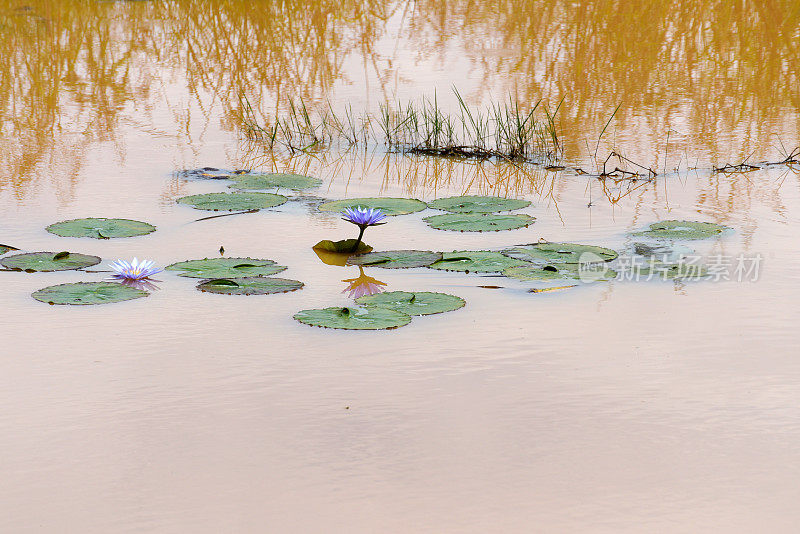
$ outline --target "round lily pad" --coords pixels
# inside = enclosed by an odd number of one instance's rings
[[[539,243],[515,247],[502,251],[506,256],[536,263],[542,263],[571,264],[605,262],[615,260],[619,254],[613,250],[598,246],[567,243]]]
[[[468,232],[477,232],[510,230],[525,227],[534,222],[535,218],[525,214],[508,214],[504,215],[494,214],[464,213],[450,213],[426,217],[424,220],[432,227],[441,230]]]
[[[504,270],[502,275],[512,278],[524,281],[529,281],[542,282],[571,280],[587,283],[604,280],[613,280],[617,275],[617,273],[603,264],[596,268],[592,266],[583,267],[583,265],[571,264],[557,264],[555,265],[532,265],[512,267]]]
[[[392,269],[423,267],[427,266],[443,258],[440,252],[409,250],[394,250],[390,251],[373,252],[350,257],[347,262],[352,265],[371,266]]]
[[[148,296],[149,292],[112,282],[78,282],[58,285],[47,287],[33,293],[32,298],[49,304],[72,305],[89,305],[119,302]]]
[[[178,203],[186,204],[198,209],[210,211],[229,211],[254,210],[268,208],[278,206],[288,201],[286,196],[268,193],[253,192],[243,193],[211,193],[187,196],[177,199]]]
[[[251,277],[231,279],[212,279],[203,281],[197,285],[197,289],[201,291],[221,294],[242,295],[260,295],[282,293],[293,291],[302,288],[304,284],[298,281],[289,279],[254,276],[256,277]]]
[[[452,311],[465,306],[465,301],[459,297],[443,293],[433,292],[412,292],[394,291],[359,297],[357,303],[367,306],[374,306],[391,309],[412,316],[428,315]]]
[[[64,237],[89,237],[97,239],[101,239],[131,237],[149,234],[155,231],[156,227],[144,222],[126,219],[92,218],[86,218],[57,222],[45,228],[49,232]]]
[[[295,190],[299,190],[316,187],[322,184],[322,180],[307,176],[295,174],[271,173],[269,174],[255,175],[247,174],[232,176],[231,179],[235,182],[230,187],[235,189],[246,190],[257,190],[264,189],[285,188]]]
[[[645,236],[653,238],[681,239],[690,240],[704,239],[718,235],[729,228],[714,223],[689,221],[669,220],[651,224],[649,230],[635,233],[633,235]]]
[[[165,270],[184,271],[180,276],[194,278],[223,278],[232,279],[259,276],[270,276],[286,270],[286,266],[278,265],[273,260],[265,259],[239,258],[208,258],[200,260],[189,260],[168,265]]]
[[[411,321],[411,317],[405,313],[387,308],[375,307],[329,307],[331,308],[302,310],[294,315],[295,320],[308,325],[329,328],[355,330],[377,330],[398,328],[407,324]]]
[[[470,272],[500,272],[510,267],[528,265],[528,262],[523,261],[506,256],[498,252],[486,251],[455,251],[448,253],[444,253],[442,259],[429,265],[428,268],[439,270]]]
[[[455,213],[489,213],[514,210],[526,207],[532,204],[528,201],[515,199],[509,199],[496,197],[467,195],[437,199],[429,203],[430,208],[439,209]]]
[[[420,211],[427,208],[427,204],[417,199],[391,198],[355,198],[326,202],[320,205],[319,210],[336,212],[341,211],[347,208],[353,208],[360,207],[373,209],[378,208],[386,215],[390,216],[408,214]]]
[[[39,252],[20,254],[9,256],[0,260],[0,265],[9,269],[22,270],[32,272],[48,272],[80,269],[98,264],[101,260],[100,257],[75,253],[71,253],[66,252]]]

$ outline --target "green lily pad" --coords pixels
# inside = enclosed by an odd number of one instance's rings
[[[486,251],[455,251],[448,253],[444,253],[442,259],[429,265],[428,268],[439,270],[468,272],[500,272],[512,267],[528,265],[528,262],[523,261],[506,256],[498,252]]]
[[[417,199],[391,198],[355,198],[326,202],[320,205],[318,209],[321,211],[331,211],[335,212],[342,211],[347,208],[354,208],[358,207],[374,209],[378,207],[385,215],[390,216],[408,214],[421,211],[427,208],[427,204]]]
[[[286,266],[278,265],[273,260],[265,259],[241,258],[208,258],[200,260],[189,260],[168,265],[165,269],[175,271],[185,271],[179,276],[194,278],[220,278],[233,279],[260,276],[270,276],[286,270]]]
[[[245,174],[250,171],[242,170],[238,170],[234,171],[209,167],[203,167],[205,168],[183,170],[176,173],[181,177],[219,180],[232,178],[235,175]]]
[[[605,262],[615,260],[619,254],[613,250],[598,246],[567,243],[538,243],[514,247],[501,252],[507,256],[536,263],[544,263],[571,264]]]
[[[512,267],[504,270],[502,275],[522,281],[546,282],[553,281],[579,281],[585,283],[613,280],[618,274],[603,263],[599,265],[558,264],[542,265],[532,265]]]
[[[646,262],[642,265],[632,265],[626,266],[620,278],[624,280],[639,281],[658,280],[656,279],[669,280],[681,280],[694,279],[698,280],[709,276],[708,270],[705,266],[698,264],[691,264],[683,262],[677,263],[667,263],[656,260]]]
[[[356,245],[357,239],[347,239],[338,241],[323,240],[314,245],[313,249],[335,253],[357,253],[362,254],[371,252],[374,248],[362,242],[359,245],[357,251],[353,251],[353,247]]]
[[[477,232],[511,230],[526,227],[534,222],[535,218],[525,214],[508,214],[504,215],[471,213],[451,213],[426,217],[424,220],[432,227],[441,230],[468,232]]]
[[[452,311],[465,306],[465,301],[459,297],[443,293],[433,292],[412,292],[394,291],[371,295],[367,295],[357,298],[356,302],[363,305],[386,308],[404,313],[411,316],[422,316]]]
[[[101,260],[100,257],[75,253],[63,252],[35,252],[9,256],[0,260],[0,265],[9,269],[20,270],[32,272],[48,272],[80,269],[98,264]]]
[[[331,308],[302,310],[294,315],[294,319],[307,325],[327,328],[357,330],[371,330],[394,329],[408,324],[412,319],[408,314],[390,309],[378,307],[329,307]]]
[[[668,220],[651,224],[648,231],[636,232],[632,235],[636,235],[657,238],[678,239],[693,240],[704,239],[716,236],[729,228],[714,223],[672,220]]]
[[[68,305],[88,305],[114,303],[148,296],[149,292],[112,282],[78,282],[58,285],[47,287],[33,293],[32,297],[39,301],[51,304]]]
[[[437,199],[429,203],[430,208],[439,209],[455,213],[489,213],[516,210],[529,206],[531,202],[523,200],[502,198],[498,197],[467,195]]]
[[[350,257],[347,262],[352,265],[371,266],[393,269],[425,267],[443,258],[440,252],[409,250],[393,250],[368,253]]]
[[[189,205],[197,209],[211,211],[239,211],[263,209],[278,206],[284,204],[288,200],[286,196],[276,194],[255,192],[250,192],[246,193],[211,193],[187,196],[177,199],[178,203]]]
[[[201,291],[221,294],[242,295],[260,295],[282,293],[293,291],[301,288],[305,285],[299,281],[288,279],[255,276],[257,277],[253,277],[230,279],[212,279],[203,281],[197,285],[197,289]]]
[[[2,255],[11,250],[18,250],[17,248],[6,245],[0,244],[0,255]]]
[[[85,218],[59,222],[46,227],[47,232],[64,237],[87,237],[101,239],[131,237],[149,234],[155,231],[156,227],[144,222],[126,219],[92,218]]]
[[[316,187],[322,184],[322,180],[307,176],[295,174],[272,173],[268,174],[256,175],[245,174],[230,177],[235,183],[228,187],[236,189],[243,190],[255,190],[281,188],[299,190]]]

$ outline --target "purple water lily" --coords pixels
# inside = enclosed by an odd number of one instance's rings
[[[363,236],[365,229],[370,226],[380,225],[386,223],[380,221],[384,220],[386,216],[380,209],[376,208],[372,209],[359,206],[355,208],[347,208],[341,212],[343,216],[343,220],[347,221],[356,225],[360,228],[360,232],[352,251],[357,252]]]
[[[162,269],[155,268],[155,263],[151,260],[143,260],[139,262],[136,257],[130,262],[120,259],[108,265],[116,273],[111,277],[118,280],[137,281],[143,280],[162,271]]]

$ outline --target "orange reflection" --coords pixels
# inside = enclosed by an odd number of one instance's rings
[[[387,284],[372,277],[365,274],[362,266],[359,266],[360,275],[356,278],[341,280],[348,283],[348,285],[341,293],[349,292],[349,298],[356,299],[362,296],[376,294],[384,291]]]

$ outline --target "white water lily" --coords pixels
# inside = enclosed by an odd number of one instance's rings
[[[139,262],[136,257],[130,262],[120,259],[108,265],[116,273],[111,277],[121,280],[129,280],[136,281],[145,279],[162,271],[163,269],[155,268],[155,262],[151,260],[143,260]]]

